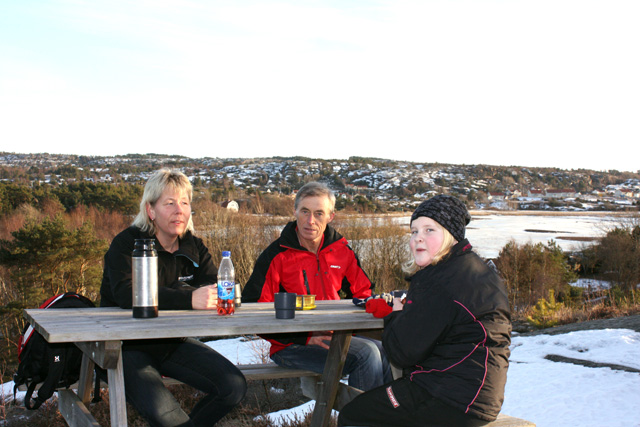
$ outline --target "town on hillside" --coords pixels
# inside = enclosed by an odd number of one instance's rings
[[[306,182],[313,180],[325,182],[338,194],[338,206],[355,205],[363,212],[396,211],[411,209],[422,200],[436,194],[451,194],[463,198],[471,208],[498,210],[590,211],[613,211],[620,210],[637,211],[640,203],[640,173],[614,171],[572,170],[510,166],[478,165],[459,165],[400,161],[360,157],[338,160],[315,159],[302,157],[244,158],[190,158],[173,155],[147,154],[131,154],[119,156],[84,156],[40,153],[30,154],[0,152],[0,190],[2,184],[23,185],[71,185],[79,183],[126,184],[144,183],[151,172],[161,167],[178,168],[188,176],[195,187],[212,187],[220,189],[221,202],[231,208],[238,208],[244,198],[254,194],[272,194],[291,195]]]

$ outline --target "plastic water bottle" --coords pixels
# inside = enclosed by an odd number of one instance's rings
[[[158,263],[157,252],[154,247],[155,241],[152,239],[135,239],[134,244],[134,249],[132,253],[132,305],[134,318],[154,318],[158,316]]]
[[[222,260],[219,267],[218,274],[218,280],[217,284],[218,296],[217,309],[218,315],[232,315],[235,311],[235,305],[234,301],[235,295],[235,272],[233,264],[230,257],[230,251],[222,251]]]

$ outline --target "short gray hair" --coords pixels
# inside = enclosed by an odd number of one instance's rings
[[[166,188],[171,188],[177,192],[186,194],[190,203],[192,200],[192,186],[188,178],[180,171],[173,169],[165,168],[155,171],[146,183],[140,205],[139,211],[132,224],[151,235],[155,235],[156,230],[153,221],[149,218],[146,207],[148,204],[153,206],[161,197]],[[193,223],[190,216],[185,232],[193,230]]]
[[[294,203],[294,210],[298,210],[299,203],[303,198],[310,197],[325,196],[329,199],[331,207],[330,209],[330,213],[334,213],[336,198],[334,193],[326,184],[318,182],[310,182],[306,184],[297,192]]]

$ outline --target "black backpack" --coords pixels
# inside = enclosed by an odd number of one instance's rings
[[[52,396],[55,390],[62,387],[67,388],[72,384],[78,381],[83,352],[73,343],[48,343],[31,325],[27,323],[20,338],[18,350],[19,367],[14,375],[14,403],[17,388],[24,384],[28,387],[24,400],[26,409],[37,409],[48,399]],[[43,309],[56,308],[84,308],[96,306],[87,298],[72,291],[49,298],[39,308]],[[31,403],[34,390],[39,383],[42,383],[33,404]]]

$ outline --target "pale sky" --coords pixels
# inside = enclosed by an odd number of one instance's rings
[[[334,159],[358,156],[425,162],[508,165],[631,171],[640,171],[640,0],[390,0],[386,1],[226,0],[0,0],[0,151],[106,155],[137,153],[177,154],[192,157],[244,157],[299,156]]]

